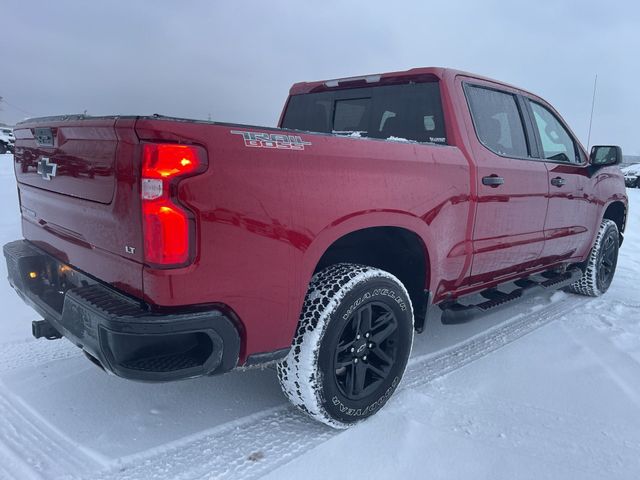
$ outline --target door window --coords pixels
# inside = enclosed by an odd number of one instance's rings
[[[471,113],[478,138],[488,148],[499,155],[513,157],[528,157],[527,142],[520,112],[514,95],[482,87],[467,85],[465,89],[467,96]]]
[[[581,163],[581,159],[573,139],[554,114],[540,104],[533,102],[529,102],[532,109],[537,129],[539,133],[545,159],[554,161],[572,163]]]

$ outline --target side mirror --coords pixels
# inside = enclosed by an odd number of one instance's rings
[[[590,164],[597,167],[601,166],[616,165],[621,163],[623,158],[621,146],[593,146],[590,155]]]

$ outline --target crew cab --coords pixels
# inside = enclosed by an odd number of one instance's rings
[[[426,318],[448,324],[469,321],[486,311],[545,289],[560,288],[591,296],[603,294],[612,282],[629,206],[619,164],[623,154],[617,146],[595,146],[588,154],[556,110],[540,97],[505,83],[451,69],[419,68],[405,71],[292,85],[277,128],[150,116],[66,116],[29,119],[16,126],[15,168],[24,238],[4,246],[11,286],[43,318],[33,323],[34,337],[68,338],[105,371],[136,381],[168,381],[275,363],[284,393],[304,412],[329,425],[342,429],[377,412],[394,392],[405,370],[415,332],[423,332]]]

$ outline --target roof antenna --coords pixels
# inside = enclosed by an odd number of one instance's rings
[[[588,138],[587,144],[588,148],[587,151],[590,151],[590,140],[592,128],[592,123],[594,111],[596,94],[597,80],[598,76],[596,73],[595,77],[593,91],[592,105],[590,119],[589,123]]]

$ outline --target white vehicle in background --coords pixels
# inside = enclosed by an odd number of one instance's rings
[[[634,164],[629,166],[628,166],[621,169],[624,175],[625,185],[630,188],[636,188],[640,187],[638,180],[640,176],[640,164]]]
[[[15,146],[15,137],[13,133],[13,129],[6,127],[0,127],[0,154],[9,153],[13,153]]]

